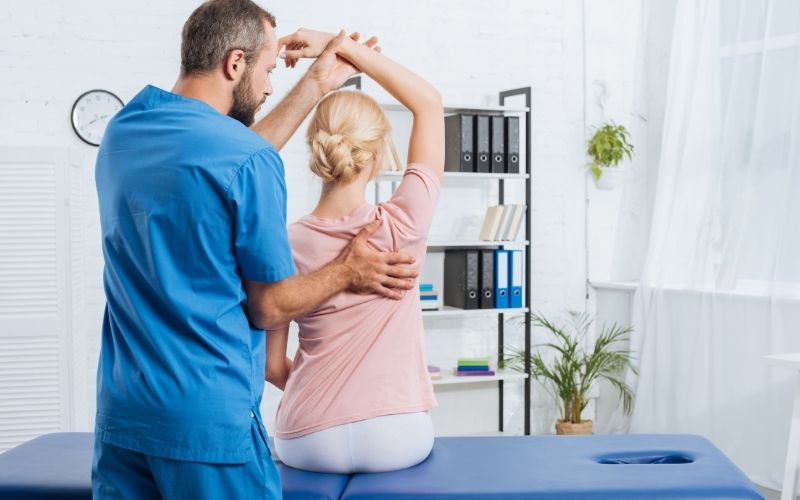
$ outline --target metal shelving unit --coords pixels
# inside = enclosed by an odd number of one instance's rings
[[[525,182],[525,241],[442,241],[432,240],[428,242],[428,249],[436,251],[451,248],[517,248],[525,250],[524,302],[522,308],[461,310],[456,308],[444,307],[438,310],[423,311],[423,317],[453,317],[497,315],[497,330],[498,340],[497,361],[499,367],[504,351],[504,328],[507,317],[523,315],[525,363],[526,373],[497,369],[495,376],[469,377],[459,377],[446,373],[439,379],[433,380],[434,386],[465,384],[497,383],[499,395],[498,415],[499,433],[503,433],[504,407],[504,381],[509,380],[524,380],[524,435],[531,435],[531,381],[527,374],[530,370],[531,336],[531,324],[527,314],[531,309],[531,278],[530,265],[531,211],[531,87],[525,87],[500,92],[498,105],[444,105],[445,114],[466,112],[499,115],[525,113],[525,129],[524,140],[525,154],[524,171],[514,174],[444,172],[445,184],[448,179],[471,179],[494,180],[499,183],[498,205],[505,202],[505,182]],[[394,189],[402,177],[403,172],[388,172],[381,175],[378,180],[391,182]],[[398,103],[383,103],[382,108],[389,111],[403,111],[407,109]],[[525,106],[510,106],[505,104],[507,99],[524,97]],[[354,77],[344,85],[361,89],[360,77]]]
[[[504,106],[507,99],[522,96],[525,100],[525,142],[525,203],[526,207],[525,216],[525,241],[530,243],[531,237],[531,143],[532,139],[531,120],[531,87],[523,87],[505,91],[499,92],[499,105]],[[526,376],[524,380],[524,435],[530,435],[531,429],[531,378]],[[530,245],[525,245],[524,307],[529,311],[531,310],[531,296]],[[531,325],[529,316],[525,315],[524,326],[525,374],[530,373],[531,345]],[[504,314],[500,314],[498,318],[498,360],[502,358],[504,350]],[[500,431],[503,431],[503,401],[504,381],[500,379],[498,383],[499,389],[499,413]],[[499,205],[504,203],[505,189],[505,179],[499,179]]]

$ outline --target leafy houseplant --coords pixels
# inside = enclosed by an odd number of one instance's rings
[[[629,160],[632,159],[633,147],[629,142],[630,138],[628,131],[623,125],[618,125],[611,121],[596,129],[594,133],[588,142],[587,152],[591,160],[590,169],[596,181],[599,181],[603,173],[603,168],[616,167],[627,156]]]
[[[631,413],[634,397],[633,392],[624,379],[626,368],[638,373],[632,363],[633,359],[631,351],[615,347],[618,342],[628,340],[633,328],[613,324],[609,327],[604,325],[590,350],[584,348],[586,338],[594,319],[585,313],[568,311],[569,323],[565,326],[557,326],[539,313],[531,313],[530,318],[533,325],[543,328],[555,337],[554,341],[538,345],[530,360],[530,376],[535,377],[552,391],[560,407],[560,420],[556,423],[557,434],[591,433],[591,420],[581,421],[581,414],[588,403],[587,395],[593,383],[604,379],[619,391],[625,414]],[[525,373],[525,351],[511,348],[511,353],[502,360],[505,367]],[[545,349],[552,351],[554,355],[550,361],[542,354]]]

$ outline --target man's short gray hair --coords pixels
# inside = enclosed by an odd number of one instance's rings
[[[198,7],[190,16],[184,25],[182,32],[181,57],[181,73],[185,76],[208,72],[219,66],[231,50],[238,49],[245,51],[245,60],[249,63],[257,58],[266,43],[266,35],[263,22],[267,20],[273,28],[277,26],[274,16],[250,0],[209,0]]]

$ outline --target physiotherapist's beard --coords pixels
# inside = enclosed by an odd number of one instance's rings
[[[238,84],[234,87],[233,94],[233,103],[228,115],[248,127],[254,123],[256,111],[263,101],[259,101],[258,99],[253,97],[254,93],[251,87],[251,71],[246,71]]]

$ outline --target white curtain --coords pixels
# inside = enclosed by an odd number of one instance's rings
[[[648,252],[640,286],[634,300],[634,349],[639,352],[640,377],[634,379],[638,398],[630,423],[630,431],[703,434],[718,446],[758,484],[779,489],[787,443],[794,374],[767,368],[761,358],[765,354],[800,351],[800,0],[677,0],[662,144]]]

